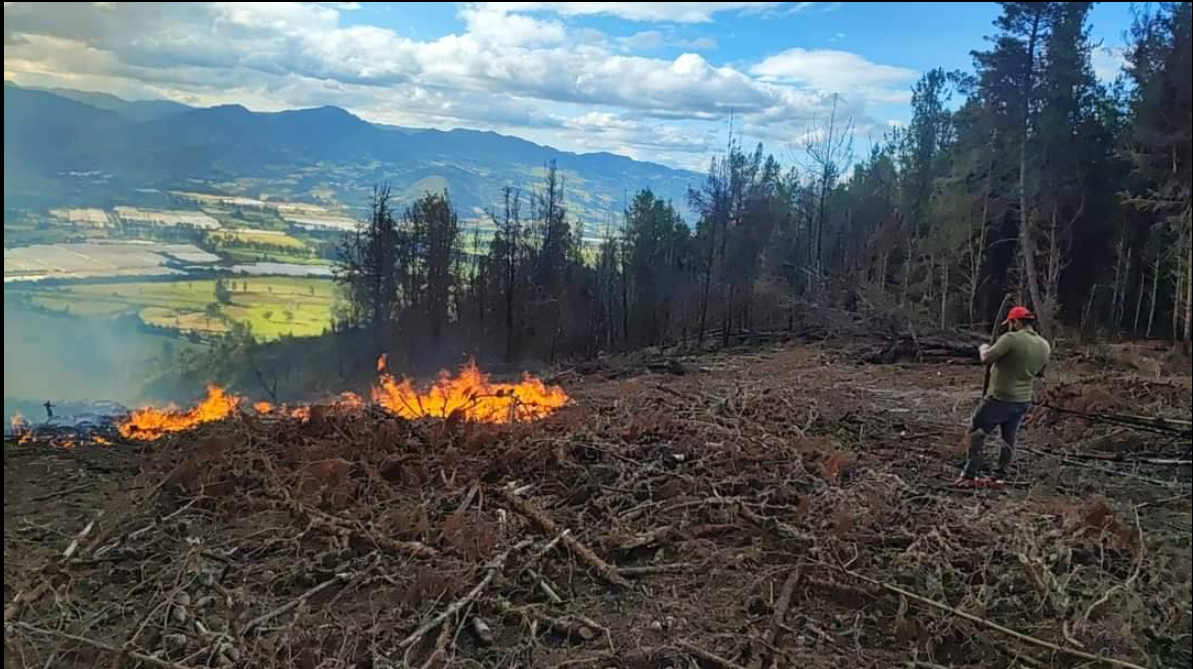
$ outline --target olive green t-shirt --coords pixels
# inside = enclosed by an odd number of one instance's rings
[[[1033,398],[1033,388],[1034,382],[1048,364],[1051,350],[1048,342],[1034,330],[1025,329],[1002,335],[990,350],[987,360],[992,366],[988,395],[999,400],[1015,402],[1030,402]]]

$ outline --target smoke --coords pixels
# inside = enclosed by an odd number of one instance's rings
[[[5,298],[4,312],[4,398],[6,416],[16,408],[30,418],[44,418],[41,404],[47,401],[58,404],[106,400],[135,405],[144,399],[143,391],[150,378],[161,371],[164,361],[185,344],[169,338],[142,332],[125,320],[96,317],[72,317],[42,313]],[[29,406],[35,407],[35,413],[28,411]]]

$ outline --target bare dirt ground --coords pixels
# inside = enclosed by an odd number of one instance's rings
[[[1191,472],[1189,441],[1036,409],[1022,437],[1014,481],[1006,490],[954,491],[949,487],[963,458],[965,423],[977,400],[982,369],[970,364],[859,365],[847,346],[825,344],[710,355],[683,361],[688,374],[650,373],[617,380],[572,371],[559,377],[575,404],[533,425],[482,426],[440,421],[402,422],[374,412],[314,411],[307,422],[241,417],[149,445],[56,449],[30,444],[5,447],[5,667],[675,667],[922,667],[1188,667],[1193,660]],[[1191,379],[1156,369],[1121,371],[1115,360],[1071,358],[1055,365],[1042,397],[1084,411],[1191,418]]]

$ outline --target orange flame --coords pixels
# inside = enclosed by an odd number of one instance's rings
[[[10,423],[11,433],[14,435],[19,435],[25,431],[28,427],[22,414],[18,411],[14,411],[10,419]]]
[[[264,401],[258,401],[252,405],[255,412],[262,414],[269,414],[273,412],[274,407],[270,402]]]
[[[97,435],[93,435],[91,439],[93,443],[98,445],[105,446],[111,446],[112,442],[104,437]]]
[[[118,427],[120,434],[126,438],[142,440],[156,440],[170,433],[186,430],[203,423],[218,421],[230,416],[237,407],[240,401],[238,396],[227,394],[220,386],[208,385],[206,398],[198,405],[188,411],[181,411],[173,407],[163,409],[147,407],[133,411]]]
[[[440,372],[438,380],[424,392],[419,392],[408,378],[398,381],[389,373],[382,373],[379,384],[372,389],[373,400],[392,413],[410,419],[425,417],[457,417],[476,422],[499,423],[536,420],[547,416],[570,401],[561,387],[547,386],[539,379],[526,373],[520,383],[491,383],[487,375],[479,371],[474,361],[463,366],[458,376],[452,377],[445,371]],[[384,368],[384,358],[378,361],[379,368]]]
[[[346,391],[338,395],[332,405],[342,409],[361,409],[364,405],[364,400],[358,395],[350,391]]]

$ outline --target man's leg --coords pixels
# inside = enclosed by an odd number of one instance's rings
[[[978,478],[984,468],[984,448],[988,438],[991,433],[980,429],[971,431],[969,435],[969,447],[966,464],[962,474],[962,478]]]
[[[1030,407],[1030,403],[1009,403],[1008,410],[1000,424],[1000,429],[1003,442],[1000,451],[998,463],[994,478],[998,480],[1006,480],[1009,467],[1013,459],[1017,440],[1017,434],[1023,419]]]
[[[962,473],[962,479],[971,479],[979,477],[984,467],[984,449],[987,439],[994,431],[997,426],[998,401],[990,398],[984,398],[975,412],[971,420],[969,436],[969,446],[966,464]]]

